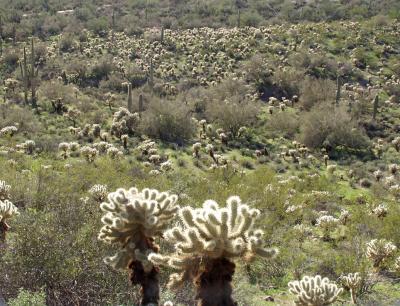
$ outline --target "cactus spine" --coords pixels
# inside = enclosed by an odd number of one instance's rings
[[[132,91],[132,84],[129,82],[127,86],[128,86],[128,108],[129,112],[133,113],[133,108]]]

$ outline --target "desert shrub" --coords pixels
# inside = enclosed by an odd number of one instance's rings
[[[63,35],[59,42],[59,47],[60,51],[65,52],[69,52],[73,51],[74,47],[74,39],[72,35],[66,34],[68,35]]]
[[[256,120],[259,109],[257,103],[247,100],[239,101],[237,97],[233,97],[229,100],[221,101],[220,102],[214,101],[214,103],[208,106],[206,113],[208,118],[212,121],[214,121],[225,130],[231,132],[233,136],[237,135],[240,127],[245,126],[249,126],[253,124]]]
[[[256,54],[246,62],[243,65],[243,71],[245,72],[246,76],[246,80],[250,82],[254,82],[256,86],[260,91],[264,85],[267,83],[270,73],[266,64],[263,58],[260,54]]]
[[[92,19],[87,23],[89,30],[93,31],[95,33],[100,36],[105,36],[109,27],[109,23],[106,17],[99,17],[101,18],[96,18]]]
[[[295,95],[299,95],[300,91],[300,83],[297,81],[304,79],[304,71],[297,69],[288,69],[284,70],[279,70],[275,71],[275,72],[271,78],[272,83],[281,90],[283,95],[288,98],[290,98]]]
[[[363,131],[359,128],[357,128],[357,123],[353,121],[347,112],[341,108],[335,108],[326,103],[313,108],[308,112],[301,115],[300,122],[300,141],[310,148],[326,147],[330,147],[334,149],[341,146],[351,149],[361,150],[368,148],[368,141]]]
[[[19,57],[17,53],[11,50],[4,53],[3,61],[6,71],[11,72],[15,70],[16,67],[17,69],[19,58]]]
[[[129,82],[131,82],[133,88],[139,87],[146,83],[147,79],[147,77],[145,73],[136,65],[134,64],[132,64],[127,66],[125,74],[126,78]]]
[[[29,109],[24,108],[15,105],[11,105],[6,107],[2,108],[2,116],[0,122],[0,128],[7,126],[14,125],[18,125],[18,133],[24,133],[33,134],[39,130],[40,130],[41,125],[39,121]]]
[[[164,141],[177,143],[177,144],[182,145],[189,140],[194,135],[195,127],[190,115],[190,110],[182,101],[154,100],[150,104],[148,109],[143,114],[143,118],[140,125],[142,133],[147,135]]]
[[[298,132],[299,124],[299,120],[297,116],[293,113],[291,112],[278,112],[273,114],[270,118],[268,122],[268,129],[272,131],[278,135],[286,137],[291,138]]]
[[[333,81],[325,79],[317,79],[308,77],[301,82],[300,93],[300,102],[304,109],[309,110],[315,105],[319,103],[329,102],[333,103],[335,100],[336,89],[336,85]]]
[[[98,82],[103,79],[108,79],[109,76],[114,69],[114,66],[110,57],[104,57],[99,60],[95,62],[91,69],[91,75],[94,80]]]
[[[17,297],[8,301],[8,305],[11,306],[45,306],[46,304],[46,295],[44,291],[32,292],[26,290],[20,289],[19,293]]]

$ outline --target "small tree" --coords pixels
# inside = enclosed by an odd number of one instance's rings
[[[105,242],[119,245],[119,249],[115,255],[104,259],[105,263],[110,265],[116,269],[128,269],[132,271],[130,277],[132,284],[141,286],[142,290],[142,300],[141,305],[158,305],[159,299],[159,270],[146,258],[149,254],[158,251],[158,247],[154,241],[155,237],[160,237],[172,220],[179,208],[177,204],[177,196],[168,193],[150,189],[144,189],[140,192],[135,187],[128,190],[122,188],[108,195],[108,202],[102,203],[100,207],[105,213],[102,219],[103,226],[99,235],[99,239]]]
[[[188,280],[193,281],[197,290],[196,298],[199,306],[231,306],[236,305],[231,295],[232,291],[231,283],[235,270],[234,258],[244,258],[249,259],[256,255],[271,258],[277,254],[277,249],[262,249],[262,230],[254,229],[254,223],[260,214],[260,211],[242,203],[239,197],[234,196],[227,199],[227,208],[220,208],[215,201],[209,200],[204,203],[202,208],[196,209],[189,207],[182,208],[179,215],[183,223],[182,227],[178,226],[166,232],[166,239],[175,245],[176,253],[168,257],[157,254],[150,254],[149,259],[152,263],[168,265],[180,272],[170,276],[169,288],[177,288]]]

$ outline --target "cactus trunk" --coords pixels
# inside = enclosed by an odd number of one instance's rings
[[[37,70],[35,70],[35,58],[34,41],[32,37],[31,44],[31,69],[30,73],[31,73],[30,79],[31,85],[31,103],[33,108],[35,108],[37,107],[36,98],[36,83],[35,85],[36,80],[36,76]]]
[[[149,272],[146,272],[142,263],[137,260],[133,260],[129,266],[131,273],[130,278],[132,285],[141,285],[141,291],[142,297],[141,306],[151,306],[158,305],[160,296],[159,281],[159,268],[154,266]],[[155,252],[158,252],[158,248],[153,244],[153,239],[143,236],[139,239],[138,248],[143,252],[150,249]]]
[[[6,233],[9,229],[9,226],[4,222],[0,222],[0,249],[3,243],[4,245],[6,237]]]
[[[376,95],[373,103],[373,118],[375,121],[378,112],[379,102],[379,97],[380,96]]]
[[[141,93],[139,96],[138,109],[139,117],[141,118],[144,106],[143,105],[143,96]]]
[[[131,280],[132,284],[141,286],[142,299],[141,304],[143,306],[154,305],[158,305],[159,299],[159,272],[158,268],[154,267],[151,271],[146,273],[141,262],[139,261],[133,261],[130,266],[131,271]]]
[[[340,76],[337,76],[337,84],[336,99],[336,106],[340,105],[339,104],[339,103],[341,96],[341,85],[342,87]]]
[[[132,92],[132,85],[130,82],[128,85],[128,108],[129,112],[132,112],[133,110]]]
[[[149,78],[149,84],[152,89],[153,89],[154,85],[154,73],[153,60],[151,57],[150,61],[150,65]]]
[[[217,259],[214,259],[207,263],[204,269],[195,281],[197,292],[196,298],[198,302],[196,306],[236,306],[237,304],[231,296],[232,294],[232,288],[231,283],[235,270],[235,264],[224,258]]]
[[[355,289],[353,288],[351,288],[350,291],[352,303],[355,305],[357,304]]]
[[[28,84],[27,65],[26,49],[24,46],[23,55],[23,62],[20,62],[21,75],[23,80],[24,90],[24,100],[26,105],[28,105]]]

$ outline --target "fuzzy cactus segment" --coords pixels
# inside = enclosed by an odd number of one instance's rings
[[[297,300],[295,302],[296,305],[307,306],[322,306],[331,304],[335,302],[340,294],[342,293],[343,289],[338,287],[335,283],[331,282],[328,278],[323,278],[319,275],[313,277],[306,276],[300,281],[293,281],[288,284],[290,293],[291,293],[297,296]]]
[[[233,299],[231,282],[235,271],[234,258],[250,259],[256,255],[271,258],[277,254],[277,249],[263,249],[262,244],[263,231],[254,227],[255,222],[260,215],[260,211],[242,203],[240,197],[235,196],[228,198],[226,207],[220,208],[217,202],[210,200],[205,201],[202,208],[183,207],[179,214],[182,224],[169,230],[165,234],[165,238],[175,246],[175,253],[170,256],[164,256],[153,253],[148,256],[149,260],[157,265],[166,265],[178,271],[170,276],[169,287],[174,289],[180,287],[185,281],[192,281],[196,288],[196,298],[198,306],[215,306],[219,305],[232,306],[238,305]]]
[[[104,258],[105,263],[116,269],[131,270],[130,279],[133,285],[137,284],[141,285],[142,291],[142,301],[141,305],[158,305],[159,297],[159,272],[158,267],[148,260],[149,253],[158,252],[158,248],[154,242],[154,238],[162,235],[180,207],[176,203],[178,199],[176,195],[171,195],[168,193],[146,188],[140,191],[136,188],[131,188],[127,190],[121,188],[114,192],[108,194],[108,202],[103,202],[100,207],[105,213],[102,219],[103,226],[100,231],[98,238],[107,243],[119,245],[119,251],[113,256]]]
[[[9,229],[9,227],[7,223],[6,224],[6,220],[14,216],[19,215],[18,209],[17,208],[13,203],[8,200],[4,200],[4,201],[0,200],[0,242],[4,242],[5,240],[6,233]]]
[[[101,208],[105,213],[102,219],[104,225],[101,230],[99,235],[99,239],[108,243],[117,243],[123,247],[115,256],[106,258],[105,261],[116,269],[126,269],[132,260],[138,260],[142,262],[147,270],[152,269],[152,264],[147,261],[147,254],[151,249],[148,242],[156,236],[160,236],[167,227],[178,210],[177,200],[177,196],[151,189],[145,189],[141,191],[135,188],[127,190],[121,188],[115,192],[108,194],[108,202],[101,203]]]

